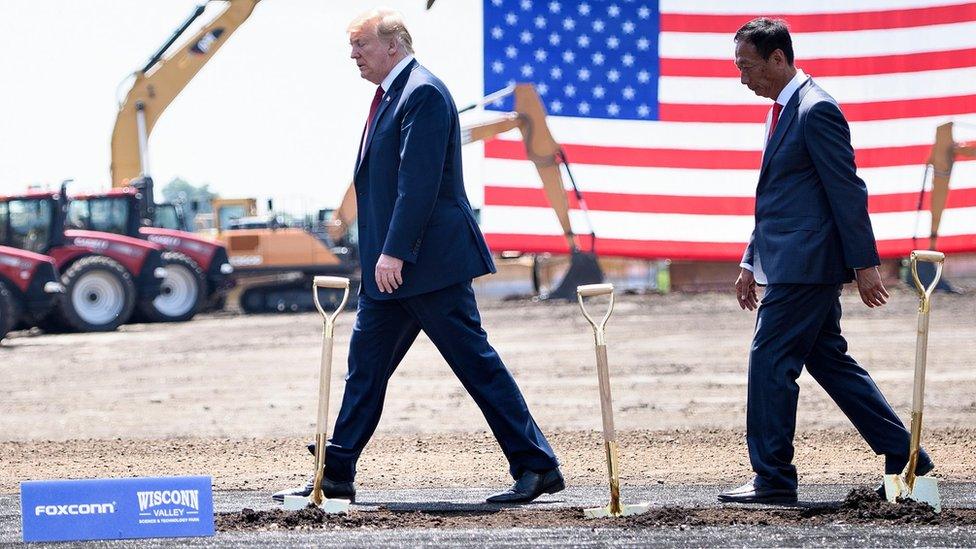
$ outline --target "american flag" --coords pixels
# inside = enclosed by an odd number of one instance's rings
[[[904,256],[915,246],[926,248],[930,219],[927,206],[916,212],[926,164],[938,124],[954,120],[957,140],[976,136],[976,4],[921,0],[822,0],[817,2],[768,0],[594,0],[574,2],[559,0],[484,0],[484,78],[486,95],[515,82],[533,82],[544,101],[554,137],[562,144],[591,213],[599,254],[632,257],[738,261],[754,225],[754,198],[766,115],[772,104],[742,86],[733,63],[733,32],[756,15],[782,17],[790,25],[797,65],[837,99],[850,123],[859,173],[868,186],[870,214],[882,257]],[[566,252],[567,247],[532,164],[526,161],[518,133],[508,133],[485,143],[483,229],[493,250]],[[953,170],[948,203],[940,227],[939,249],[947,252],[976,251],[976,162],[959,161]],[[589,233],[584,217],[571,197],[573,227],[578,234]],[[511,104],[494,104],[489,109],[510,110]]]

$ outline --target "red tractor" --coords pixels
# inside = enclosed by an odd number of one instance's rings
[[[162,257],[163,248],[157,244],[125,236],[86,230],[66,230],[64,223],[68,203],[63,184],[59,192],[32,192],[17,196],[0,196],[0,244],[51,256],[60,272],[65,294],[43,324],[76,331],[111,331],[129,320],[136,308],[149,316],[154,309],[153,301],[159,296],[166,273]]]
[[[167,272],[160,296],[154,301],[154,310],[143,313],[153,321],[187,321],[204,307],[222,305],[226,292],[235,285],[231,277],[233,269],[229,262],[226,248],[222,243],[180,230],[152,226],[156,220],[151,178],[143,178],[125,187],[114,188],[105,193],[72,196],[68,207],[65,228],[91,230],[116,234],[147,240],[165,247],[163,259]]]
[[[0,245],[0,340],[11,330],[21,325],[30,326],[36,324],[47,315],[55,305],[59,294],[63,292],[63,287],[58,280],[54,260],[50,257]],[[2,221],[4,209],[0,205],[0,241],[2,241],[7,227]]]

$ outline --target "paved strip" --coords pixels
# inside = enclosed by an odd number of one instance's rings
[[[384,547],[430,545],[449,547],[525,547],[555,545],[570,547],[641,546],[686,547],[717,546],[785,546],[808,547],[843,546],[976,546],[976,528],[944,526],[856,526],[848,525],[771,527],[743,526],[715,527],[669,527],[638,529],[605,528],[595,521],[593,528],[433,529],[283,531],[218,533],[214,538],[152,540],[153,547],[208,547],[316,546],[326,544],[339,544],[345,547]],[[358,508],[366,510],[382,505],[391,510],[432,511],[474,511],[499,509],[482,501],[488,491],[481,489],[422,489],[418,490],[360,490]],[[724,487],[688,485],[656,485],[622,488],[625,502],[649,502],[655,505],[718,506],[715,496]],[[601,505],[608,499],[605,487],[574,487],[524,507],[531,510]],[[216,512],[236,512],[246,507],[258,510],[275,508],[267,493],[254,491],[223,491],[214,493]],[[0,545],[17,544],[21,538],[19,496],[0,494]],[[952,483],[941,486],[944,506],[976,508],[976,483]],[[854,485],[817,485],[800,487],[801,503],[814,504],[841,500]],[[145,540],[59,544],[55,547],[105,547],[132,548],[146,546]],[[30,547],[43,547],[47,545],[32,543]]]

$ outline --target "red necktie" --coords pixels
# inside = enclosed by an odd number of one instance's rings
[[[365,131],[368,133],[370,126],[381,102],[384,92],[382,86],[378,86],[375,93],[370,109],[368,117],[366,124]]]
[[[782,105],[777,102],[773,105],[772,114],[769,131],[767,138],[767,144],[769,140],[770,140],[774,133],[782,110]]]

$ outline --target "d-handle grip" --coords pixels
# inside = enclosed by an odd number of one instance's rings
[[[590,297],[611,294],[613,291],[613,285],[609,283],[603,284],[594,284],[577,286],[577,292],[580,297]]]
[[[326,276],[315,276],[313,280],[313,286],[317,288],[340,289],[345,289],[349,288],[350,280],[344,277]]]
[[[911,252],[910,259],[912,276],[918,291],[922,295],[923,299],[928,299],[932,294],[940,279],[945,259],[945,254],[941,252],[929,250],[915,250]],[[917,268],[918,262],[928,262],[936,264],[936,270],[935,275],[927,288],[923,285],[919,277]]]

